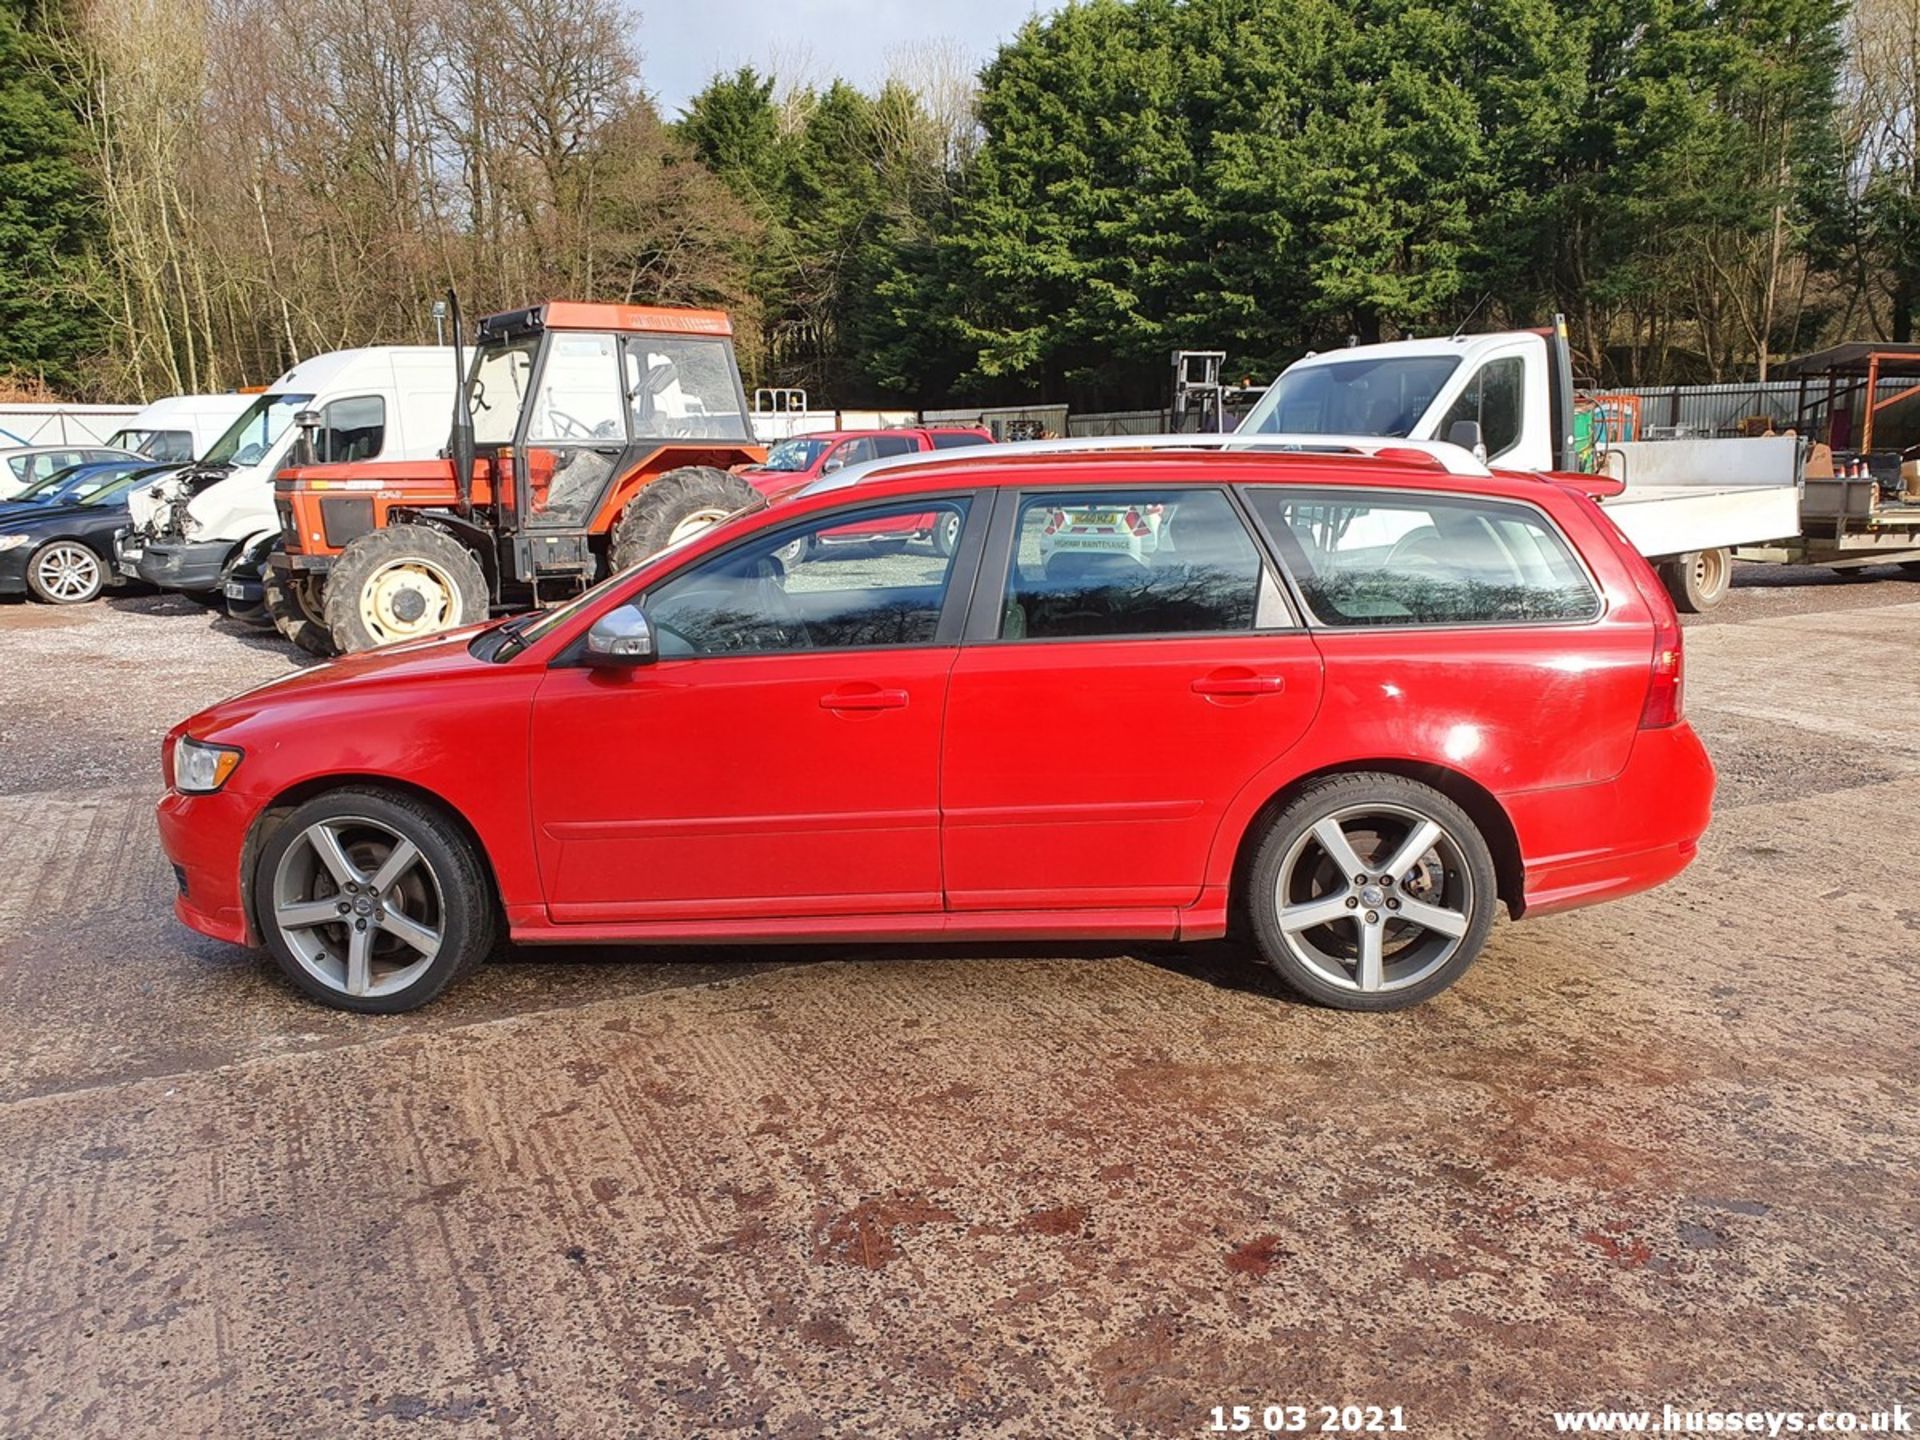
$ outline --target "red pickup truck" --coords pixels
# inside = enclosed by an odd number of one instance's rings
[[[770,449],[765,463],[736,470],[773,504],[799,493],[811,481],[854,464],[893,456],[990,444],[994,436],[983,426],[937,426],[870,430],[846,430],[811,433],[783,440]],[[930,514],[872,521],[831,532],[818,538],[833,542],[870,542],[884,540],[930,539],[939,554],[949,554],[958,536],[958,515],[947,515],[945,525],[936,524],[937,517]]]

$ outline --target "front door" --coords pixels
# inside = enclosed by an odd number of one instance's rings
[[[532,777],[536,835],[552,917],[558,923],[887,914],[938,911],[941,905],[938,767],[947,686],[972,548],[942,556],[929,543],[901,547],[815,544],[821,530],[884,517],[902,506],[844,506],[814,521],[768,531],[692,563],[641,597],[656,638],[658,660],[626,672],[557,666],[545,677],[534,708]],[[966,517],[971,499],[956,495],[937,508]]]
[[[953,668],[943,755],[943,844],[948,906],[954,910],[1168,907],[1194,902],[1223,812],[1248,779],[1301,738],[1319,705],[1322,665],[1311,639],[1288,612],[1277,582],[1225,490],[1146,487],[1106,492],[1027,493],[1019,497],[997,612]]]

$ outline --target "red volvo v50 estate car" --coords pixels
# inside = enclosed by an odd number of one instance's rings
[[[427,1002],[502,942],[1219,937],[1237,920],[1290,987],[1329,1006],[1381,1011],[1426,999],[1459,977],[1481,949],[1500,903],[1516,918],[1609,899],[1661,883],[1690,863],[1709,816],[1713,769],[1682,713],[1681,636],[1664,590],[1590,498],[1540,478],[1493,475],[1460,450],[1270,454],[1182,447],[1067,454],[977,450],[836,476],[783,506],[737,515],[555,610],[366,653],[274,682],[201,711],[168,735],[159,819],[186,924],[225,941],[265,945],[295,984],[326,1004],[375,1013]],[[827,531],[930,512],[957,518],[952,551],[805,544]]]

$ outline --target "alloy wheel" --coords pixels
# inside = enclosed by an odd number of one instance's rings
[[[88,546],[70,542],[56,542],[43,548],[34,559],[34,572],[38,590],[55,603],[73,603],[91,598],[102,586],[103,576],[100,559]]]
[[[446,902],[440,881],[419,846],[391,826],[368,817],[348,816],[320,820],[306,827],[282,855],[274,872],[267,918],[303,969],[327,989],[356,998],[376,997],[403,990],[419,979],[438,955],[444,938]]]
[[[1391,992],[1416,984],[1452,959],[1472,926],[1476,898],[1471,871],[1460,843],[1439,821],[1413,807],[1369,801],[1331,811],[1297,838],[1280,864],[1275,886],[1278,928],[1291,954],[1330,986],[1363,993]]]

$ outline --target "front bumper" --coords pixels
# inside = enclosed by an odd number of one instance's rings
[[[162,847],[174,869],[178,887],[173,909],[181,921],[194,930],[232,944],[249,946],[259,944],[248,914],[242,874],[251,826],[258,812],[258,803],[249,797],[224,790],[208,795],[186,795],[169,789],[158,804],[156,814]]]
[[[234,548],[233,541],[218,540],[209,542],[148,541],[135,562],[135,573],[139,579],[158,587],[193,592],[217,591],[222,587],[224,567]]]
[[[144,548],[144,543],[138,534],[130,528],[123,528],[115,532],[113,540],[114,564],[116,570],[123,576],[130,579],[139,579],[138,564]]]
[[[283,550],[277,550],[268,556],[267,565],[287,575],[324,575],[330,571],[338,557],[332,554],[289,553]]]

